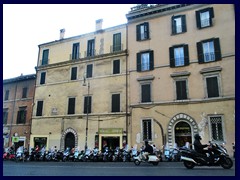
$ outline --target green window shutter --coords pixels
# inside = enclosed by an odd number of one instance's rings
[[[137,72],[141,72],[141,53],[137,53]]]
[[[186,18],[186,16],[184,15],[181,16],[182,24],[182,32],[187,32]]]
[[[202,42],[197,42],[197,48],[198,56],[198,60],[199,64],[205,63],[204,62],[204,58],[203,51]]]
[[[196,11],[196,24],[198,29],[201,29],[201,22],[200,15],[200,11]]]
[[[219,60],[223,59],[222,58],[220,45],[219,38],[215,38],[217,39],[214,39],[214,44],[215,58],[216,61]]]
[[[154,55],[153,51],[149,51],[150,63],[150,70],[153,70],[154,68]]]
[[[185,45],[183,46],[184,50],[184,64],[185,66],[189,65],[189,56],[188,45]]]
[[[170,63],[170,67],[175,67],[175,62],[174,51],[174,47],[170,47],[169,50]]]

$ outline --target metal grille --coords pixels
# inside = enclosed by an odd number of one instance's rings
[[[222,118],[220,117],[210,117],[211,129],[212,135],[212,139],[217,141],[221,141],[225,140],[223,138],[223,131],[222,122]]]

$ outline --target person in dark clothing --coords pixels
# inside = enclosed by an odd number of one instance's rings
[[[148,155],[152,153],[153,153],[153,147],[150,145],[149,144],[147,140],[145,142],[145,147],[143,151],[144,151],[143,156],[144,160],[147,160],[148,159]]]
[[[197,152],[205,155],[210,158],[211,161],[213,161],[213,156],[211,151],[204,149],[205,148],[209,146],[208,144],[202,144],[201,141],[202,139],[200,135],[198,134],[197,134],[193,137],[195,138],[194,145],[195,152],[196,150]]]

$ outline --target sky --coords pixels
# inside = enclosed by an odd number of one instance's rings
[[[103,19],[103,23],[102,27],[103,29],[127,23],[126,15],[135,4],[3,4],[3,79],[7,79],[17,77],[23,74],[23,75],[34,74],[38,56],[38,45],[41,44],[53,41],[58,40],[60,36],[60,29],[65,29],[65,38],[79,35],[96,31],[95,30],[95,21],[99,19]]]

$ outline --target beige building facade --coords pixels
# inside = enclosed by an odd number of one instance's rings
[[[37,74],[37,78],[35,98],[32,121],[31,148],[37,145],[49,147],[55,146],[62,150],[68,147],[78,147],[81,149],[98,147],[101,149],[106,145],[112,148],[121,147],[127,140],[127,129],[126,96],[127,98],[126,73],[127,50],[126,43],[126,24],[104,29],[102,29],[102,19],[96,21],[96,31],[78,36],[68,38],[64,38],[64,28],[60,32],[60,39],[55,41],[39,45],[39,52],[38,63],[36,68]]]
[[[137,144],[139,148],[146,138],[160,149],[164,146],[174,147],[175,143],[179,146],[184,146],[186,142],[193,143],[195,134],[198,133],[203,137],[203,143],[208,143],[209,140],[225,143],[230,155],[232,151],[232,143],[235,142],[235,19],[234,4],[159,4],[157,5],[139,5],[133,8],[126,16],[128,20],[128,37],[127,39],[129,54],[128,60],[129,64],[129,105],[131,117],[129,134],[131,134],[130,143],[132,145]]]

